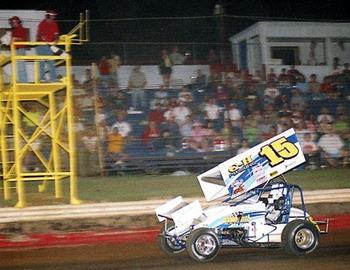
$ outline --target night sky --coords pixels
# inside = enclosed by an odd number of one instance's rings
[[[249,17],[249,19],[245,18],[239,18],[225,17],[224,21],[225,33],[225,41],[234,34],[264,18],[284,18],[314,20],[346,20],[350,21],[350,14],[349,10],[345,5],[346,1],[326,0],[306,0],[302,1],[298,0],[291,1],[251,0],[235,0],[231,1],[227,0],[206,0],[208,1],[172,0],[121,0],[113,1],[109,0],[99,1],[83,1],[68,2],[67,6],[63,7],[62,1],[51,1],[52,5],[61,14],[58,18],[65,19],[71,19],[76,17],[76,14],[85,9],[90,10],[92,20],[97,19],[137,18],[152,17],[180,17],[203,16],[212,16],[215,4],[221,2],[224,6],[226,15]],[[220,42],[217,37],[217,24],[213,18],[212,20],[190,20],[176,21],[167,20],[160,23],[146,21],[132,22],[134,23],[122,22],[118,24],[113,24],[115,35],[107,33],[96,37],[96,40],[112,40],[117,36],[118,40],[128,42],[150,40],[150,41],[175,42]],[[108,28],[110,24],[96,24],[97,29]],[[69,13],[65,12],[69,9]],[[77,2],[80,3],[77,7]]]
[[[261,20],[294,20],[339,21],[350,22],[350,13],[346,3],[349,1],[321,0],[317,1],[313,0],[276,1],[266,0],[213,0],[201,1],[179,0],[101,0],[97,1],[85,0],[66,1],[62,0],[40,1],[22,1],[21,5],[16,1],[7,1],[1,0],[0,9],[53,9],[58,13],[57,20],[61,21],[62,33],[68,32],[75,24],[79,17],[79,13],[87,9],[90,13],[90,47],[97,51],[101,49],[103,45],[108,48],[108,42],[120,43],[131,42],[164,42],[189,43],[193,42],[204,43],[227,42],[230,36]],[[219,2],[224,3],[225,15],[222,25],[224,29],[223,34],[224,38],[220,40],[220,27],[218,17],[213,17],[214,5]],[[125,21],[119,19],[134,18],[165,17],[193,17],[196,16],[212,16],[207,18],[195,19],[187,19],[129,20]]]
[[[92,19],[115,18],[166,16],[201,16],[212,15],[214,6],[219,0],[198,1],[178,0],[173,1],[169,0],[101,0],[97,1],[89,0],[74,0],[66,1],[62,0],[40,1],[22,1],[22,4],[18,1],[10,1],[2,0],[0,4],[0,9],[43,9],[52,8],[59,12],[59,19],[74,19],[78,16],[79,12],[86,9],[90,10]],[[243,0],[239,1],[233,0],[221,0],[225,6],[226,14],[243,16],[282,17],[294,18],[336,20],[350,20],[350,14],[349,9],[345,4],[349,1],[323,0],[316,1],[314,0],[275,1],[267,0]]]

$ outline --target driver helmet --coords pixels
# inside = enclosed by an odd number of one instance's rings
[[[272,185],[272,188],[277,188],[272,190],[271,190],[268,197],[268,202],[269,204],[273,204],[275,200],[279,199],[279,198],[283,197],[283,192],[284,188],[279,186],[280,185]],[[278,188],[279,187],[281,188]]]

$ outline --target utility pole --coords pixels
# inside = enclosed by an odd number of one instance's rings
[[[225,35],[224,16],[225,12],[224,10],[225,0],[219,0],[215,5],[214,10],[214,14],[217,18],[216,17],[217,22],[217,26],[218,38],[219,45],[220,51],[219,49],[220,57],[220,63],[223,64],[224,64],[225,60],[225,51],[224,47],[225,39]]]

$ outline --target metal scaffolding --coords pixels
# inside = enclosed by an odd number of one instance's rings
[[[55,193],[56,198],[63,198],[62,179],[69,179],[70,187],[70,204],[79,204],[76,168],[76,146],[74,132],[74,123],[72,93],[73,88],[72,75],[72,65],[71,46],[83,44],[88,41],[88,12],[81,14],[79,24],[69,33],[61,36],[57,43],[50,44],[43,42],[12,42],[10,49],[10,55],[0,55],[0,134],[1,160],[4,199],[8,200],[12,198],[11,189],[16,189],[18,200],[16,206],[20,208],[27,206],[25,182],[30,181],[40,181],[39,192],[45,191],[48,181],[54,181]],[[39,78],[39,69],[40,61],[50,61],[55,61],[56,66],[62,66],[65,74],[57,81],[41,82]],[[32,53],[25,55],[16,55],[16,48],[19,44],[32,48],[42,45],[55,46],[65,53],[59,55],[40,55]],[[34,82],[18,82],[18,65],[21,62],[32,66]],[[7,83],[4,78],[4,69],[6,65],[11,65],[11,78]],[[32,168],[28,168],[28,163],[33,163]]]

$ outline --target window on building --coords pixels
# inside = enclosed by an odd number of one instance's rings
[[[275,46],[271,47],[271,58],[274,59],[281,59],[281,64],[284,65],[298,65],[300,64],[299,51],[299,47],[295,46]]]

